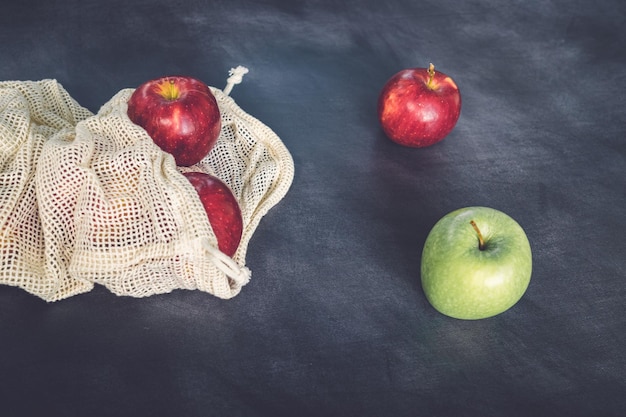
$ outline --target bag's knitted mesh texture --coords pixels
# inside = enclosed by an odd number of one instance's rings
[[[222,114],[222,130],[216,146],[202,162],[190,168],[177,167],[172,156],[161,151],[143,129],[132,123],[127,116],[127,103],[133,89],[121,90],[95,114],[82,107],[54,80],[0,82],[0,284],[17,286],[47,301],[55,301],[92,290],[94,284],[101,284],[115,294],[140,297],[169,292],[175,289],[198,289],[222,298],[234,297],[249,280],[250,272],[245,265],[246,248],[261,218],[285,195],[293,180],[294,168],[291,156],[277,135],[261,122],[242,111],[231,97],[212,87]],[[231,259],[218,251],[216,241],[205,212],[195,190],[181,172],[193,170],[214,174],[230,186],[240,204],[244,222],[244,233],[237,253]]]

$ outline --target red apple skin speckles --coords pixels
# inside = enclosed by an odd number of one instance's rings
[[[210,223],[217,240],[219,250],[231,257],[235,254],[240,243],[243,231],[243,222],[240,207],[235,197],[229,187],[216,177],[202,172],[187,172],[183,174],[190,182],[197,192],[207,214]]]
[[[173,156],[178,166],[191,166],[201,161],[210,151],[217,141],[221,130],[221,117],[218,105],[215,97],[208,86],[195,78],[182,76],[168,76],[148,81],[139,86],[130,97],[128,103],[128,115],[131,121],[145,129],[148,134],[159,147]]]
[[[435,71],[431,63],[430,68],[415,68],[402,70],[390,78],[384,86],[379,96],[377,110],[379,121],[385,134],[393,141],[406,147],[427,147],[439,142],[449,134],[455,126],[459,118],[461,110],[461,94],[453,79],[441,72]]]

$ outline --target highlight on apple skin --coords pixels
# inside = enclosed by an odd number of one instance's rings
[[[421,283],[427,299],[436,310],[443,314],[454,318],[472,320],[492,317],[509,309],[520,300],[528,288],[532,272],[532,256],[530,244],[522,227],[508,215],[496,209],[485,207],[466,207],[454,211],[446,215],[437,222],[428,235],[423,248],[421,263]]]
[[[453,129],[456,125],[460,115],[462,102],[459,89],[451,77],[434,69],[434,65],[430,64],[429,68],[414,68],[402,70],[391,77],[383,87],[378,99],[377,113],[380,124],[386,136],[395,142],[403,146],[420,148],[430,146],[443,140]]]
[[[191,166],[201,161],[210,151],[218,140],[221,128],[221,114],[215,97],[208,86],[195,78],[183,76],[167,76],[148,81],[139,86],[129,98],[127,114],[131,121],[145,129],[148,134],[161,149],[173,156],[178,166]]]

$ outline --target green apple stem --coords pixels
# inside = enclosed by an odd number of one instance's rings
[[[482,234],[475,221],[471,219],[470,223],[476,232],[478,237],[479,243],[479,250],[481,250],[481,251],[485,249],[485,242]]]
[[[432,88],[432,82],[434,78],[435,73],[434,66],[431,62],[427,71],[429,76],[429,78],[427,82],[427,86],[430,88]]]

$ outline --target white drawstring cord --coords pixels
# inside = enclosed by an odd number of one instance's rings
[[[246,285],[250,281],[251,275],[249,268],[240,266],[230,257],[226,255],[212,245],[206,240],[202,240],[202,245],[203,247],[213,259],[215,266],[229,278],[239,287]],[[248,68],[241,66],[229,69],[229,78],[227,79],[227,83],[223,91],[224,95],[229,95],[232,90],[233,86],[242,82],[243,76],[249,72]]]
[[[214,265],[228,277],[234,281],[236,285],[240,287],[245,285],[250,281],[251,275],[249,268],[240,266],[231,258],[213,246],[205,239],[202,239],[202,247],[213,257]]]
[[[229,71],[229,77],[227,80],[227,84],[223,90],[224,95],[229,95],[232,89],[235,84],[241,84],[243,76],[249,72],[248,68],[242,66],[238,66],[235,68],[231,68]]]

